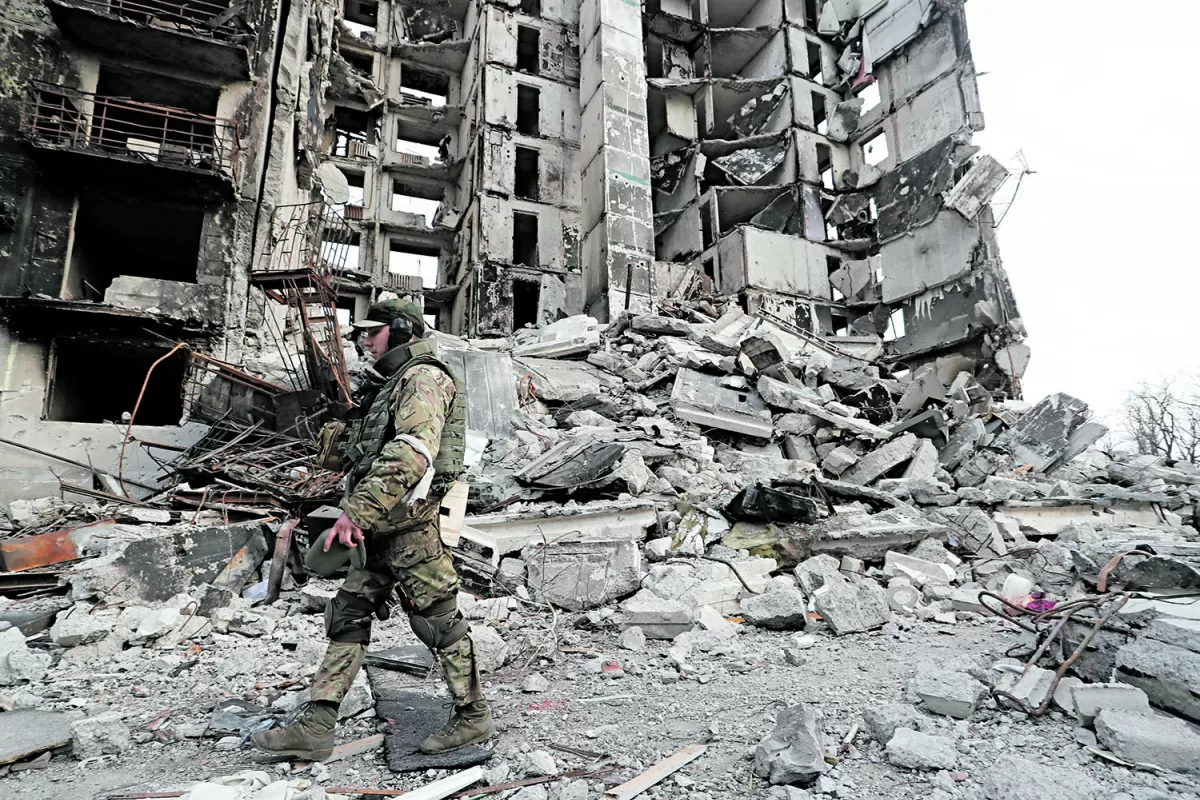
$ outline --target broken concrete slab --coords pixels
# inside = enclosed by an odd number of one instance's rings
[[[1163,618],[1153,620],[1147,627],[1145,635],[1149,637],[1200,654],[1200,619],[1173,619]]]
[[[72,736],[71,720],[67,715],[55,712],[29,709],[0,713],[0,765],[10,764],[70,744]]]
[[[859,461],[859,455],[845,445],[840,445],[830,452],[821,463],[822,468],[829,474],[835,477],[839,477]]]
[[[919,441],[913,433],[905,433],[864,456],[852,467],[841,476],[841,480],[852,484],[868,485],[912,459],[918,449]]]
[[[691,629],[695,620],[695,608],[678,601],[664,598],[647,589],[643,589],[620,605],[627,626],[640,628],[647,638],[669,640]]]
[[[630,322],[631,329],[637,332],[653,336],[672,336],[689,337],[693,325],[685,320],[670,317],[650,315],[639,315],[633,317]]]
[[[124,752],[131,746],[130,731],[129,726],[124,722],[120,713],[110,712],[74,721],[70,724],[72,752],[80,760]]]
[[[907,466],[901,477],[906,480],[931,480],[935,478],[939,468],[939,454],[933,443],[926,439],[921,439],[908,466]]]
[[[767,377],[761,377],[758,384],[760,394],[765,391],[782,404],[777,407],[819,418],[834,426],[868,438],[883,440],[891,438],[891,432],[863,420],[830,411],[821,404],[807,400],[797,392],[788,391],[794,387]]]
[[[947,445],[939,451],[939,461],[942,467],[950,472],[956,470],[976,449],[986,433],[986,428],[982,420],[976,417],[971,417],[958,425],[954,430]]]
[[[576,315],[559,320],[538,330],[536,335],[532,340],[514,347],[512,355],[523,358],[558,358],[590,352],[598,347],[604,326],[594,318],[581,315]]]
[[[945,196],[945,206],[953,209],[969,220],[973,220],[984,206],[988,204],[1011,174],[1000,162],[987,154],[978,158],[968,171]]]
[[[893,737],[886,745],[887,759],[894,765],[909,769],[924,771],[952,769],[957,763],[957,750],[953,740],[945,737],[919,732],[903,727],[895,730]]]
[[[1146,693],[1152,705],[1200,723],[1200,654],[1144,636],[1137,638],[1120,648],[1116,654],[1116,677],[1119,681],[1138,687]]]
[[[1149,699],[1144,691],[1131,685],[1120,683],[1106,683],[1104,684],[1081,684],[1075,687],[1071,694],[1076,717],[1085,726],[1091,726],[1099,712],[1106,709],[1141,714],[1150,714]]]
[[[637,542],[629,539],[611,541],[539,544],[528,545],[522,553],[527,566],[527,584],[537,599],[570,611],[583,611],[632,595],[639,587],[642,567],[641,550]]]
[[[1063,393],[1057,393],[1046,398],[1021,417],[1014,426],[996,439],[994,447],[1011,453],[1011,468],[1015,469],[1024,467],[1038,473],[1047,472],[1064,463],[1072,452],[1081,452],[1108,432],[1103,426],[1095,425],[1087,430],[1086,443],[1079,439],[1072,440],[1072,434],[1086,422],[1089,411],[1087,403]]]
[[[1095,719],[1096,735],[1101,744],[1120,758],[1135,763],[1150,763],[1162,768],[1179,771],[1192,771],[1200,767],[1200,733],[1182,720],[1168,715],[1143,713],[1106,708],[1100,710]]]
[[[987,687],[969,674],[963,672],[933,669],[923,669],[908,684],[908,691],[915,696],[922,706],[931,712],[959,719],[969,719],[987,693]]]
[[[704,427],[710,427],[756,437],[769,439],[773,435],[774,428],[769,410],[759,396],[749,389],[739,390],[724,385],[721,378],[681,368],[677,374],[671,397],[671,408],[679,418]]]

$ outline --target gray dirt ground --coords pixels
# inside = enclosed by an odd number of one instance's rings
[[[906,679],[925,665],[989,665],[1017,640],[1000,620],[972,618],[952,626],[909,620],[875,633],[837,638],[821,633],[800,667],[787,663],[781,648],[791,634],[744,628],[728,653],[693,654],[683,678],[668,659],[669,642],[649,641],[644,653],[619,649],[616,630],[592,632],[570,628],[573,617],[531,613],[498,626],[517,652],[511,663],[485,678],[499,727],[488,777],[501,780],[525,777],[527,751],[549,750],[562,771],[588,766],[586,759],[551,749],[551,744],[564,744],[613,757],[610,784],[624,780],[688,744],[706,742],[708,752],[645,796],[664,798],[767,798],[772,790],[753,775],[753,747],[772,727],[778,707],[799,702],[814,704],[823,714],[827,743],[840,741],[871,705],[901,700]],[[167,708],[174,709],[168,728],[195,735],[216,702],[229,696],[268,703],[287,690],[257,689],[309,674],[324,645],[318,616],[287,616],[269,639],[218,635],[200,654],[200,664],[172,679],[167,672],[182,659],[178,653],[133,650],[99,669],[54,670],[55,683],[30,688],[47,699],[43,707],[90,713],[108,709],[123,711],[136,737],[146,722]],[[956,772],[915,773],[888,765],[881,746],[860,730],[852,747],[822,787],[838,798],[981,798],[981,776],[1001,755],[1016,754],[1043,763],[1081,768],[1107,789],[1100,797],[1139,800],[1168,797],[1200,797],[1198,785],[1172,773],[1164,777],[1123,769],[1094,757],[1075,741],[1072,722],[1057,711],[1038,721],[984,707],[969,722],[929,717],[930,731],[954,738],[960,755]],[[100,762],[80,763],[68,754],[55,755],[48,769],[12,774],[0,780],[0,798],[91,798],[118,789],[137,792],[163,791],[248,768],[266,769],[278,778],[289,774],[292,765],[258,765],[248,751],[218,752],[214,739],[177,736],[176,742],[145,742]],[[439,777],[440,773],[394,775],[386,769],[381,750],[328,765],[327,786],[411,789]],[[376,647],[413,643],[405,622],[395,621],[377,627]],[[374,733],[378,720],[358,718],[342,728],[340,742]],[[545,692],[523,693],[521,682],[534,671],[550,681]],[[617,677],[599,674],[599,657],[619,660],[625,675]],[[606,787],[600,778],[591,780],[587,797],[598,798]],[[304,766],[294,777],[310,777],[322,770]]]

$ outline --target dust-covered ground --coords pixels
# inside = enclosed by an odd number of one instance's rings
[[[494,625],[511,645],[509,664],[484,676],[499,728],[486,776],[493,783],[536,775],[527,754],[546,750],[562,772],[593,767],[595,759],[557,749],[556,744],[607,757],[608,771],[583,783],[558,783],[523,791],[519,800],[593,797],[691,743],[707,744],[704,754],[646,794],[663,798],[807,798],[803,791],[771,787],[754,773],[754,746],[772,729],[779,709],[802,702],[820,711],[831,768],[808,793],[839,798],[1023,798],[1063,796],[1063,788],[1045,784],[1044,776],[1013,774],[1008,755],[1055,767],[1065,787],[1090,777],[1103,788],[1084,795],[1106,798],[1200,797],[1200,785],[1178,774],[1127,770],[1095,756],[1076,740],[1075,721],[1056,710],[1036,721],[986,701],[968,721],[923,714],[922,730],[952,739],[958,755],[954,769],[922,772],[894,767],[863,724],[863,710],[904,700],[906,681],[919,670],[958,668],[986,677],[992,663],[1019,640],[1002,620],[964,615],[954,625],[903,619],[878,632],[840,637],[817,632],[814,644],[784,657],[795,633],[764,631],[742,624],[732,636],[705,636],[689,650],[651,639],[640,652],[621,648],[618,629],[583,630],[574,626],[579,617],[527,608]],[[202,735],[216,703],[231,698],[286,707],[306,684],[325,645],[319,617],[292,612],[267,636],[211,635],[196,649],[129,649],[106,664],[55,665],[46,683],[25,687],[44,707],[81,716],[117,711],[131,728],[135,743],[118,755],[80,762],[68,752],[55,754],[45,769],[13,772],[0,780],[0,798],[83,798],[184,789],[190,783],[253,768],[276,777],[313,778],[328,787],[412,789],[445,773],[394,774],[387,769],[382,748],[324,766],[258,763],[251,752]],[[402,617],[376,626],[375,648],[414,643]],[[342,725],[339,743],[371,735],[385,723],[368,711]],[[145,726],[170,709],[157,738]],[[441,685],[436,673],[424,681],[432,689]],[[195,667],[177,669],[195,658]]]

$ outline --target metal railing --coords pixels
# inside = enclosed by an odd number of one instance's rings
[[[71,5],[89,7],[97,12],[116,15],[136,23],[194,34],[213,39],[232,42],[240,37],[252,35],[248,27],[229,4],[207,0],[187,0],[183,2],[174,2],[170,0],[64,0]]]
[[[20,132],[35,143],[105,154],[227,175],[237,181],[237,157],[241,148],[237,125],[230,120],[128,99],[102,96],[42,82],[31,82],[21,111]]]

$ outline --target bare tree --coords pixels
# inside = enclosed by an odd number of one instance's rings
[[[1200,457],[1200,388],[1194,380],[1182,386],[1176,381],[1167,380],[1157,385],[1143,383],[1135,390],[1129,393],[1123,408],[1126,432],[1140,454],[1162,456],[1169,460],[1180,460],[1196,463]]]

